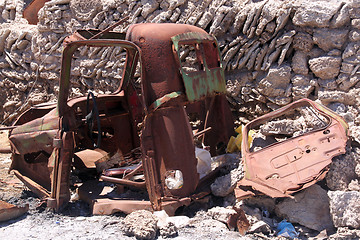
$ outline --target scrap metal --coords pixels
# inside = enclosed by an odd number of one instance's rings
[[[233,132],[232,116],[225,97],[225,80],[216,39],[200,28],[183,24],[149,24],[131,25],[126,34],[113,32],[108,29],[102,32],[95,30],[80,30],[65,39],[61,66],[59,95],[57,103],[36,106],[21,115],[15,122],[9,136],[12,153],[12,162],[11,169],[33,192],[46,199],[48,207],[58,210],[70,200],[70,175],[73,168],[86,175],[98,171],[100,181],[90,182],[84,181],[78,190],[80,198],[90,203],[94,214],[110,214],[117,211],[128,213],[140,209],[166,210],[172,215],[178,207],[189,204],[192,200],[209,193],[206,187],[219,171],[212,172],[200,180],[197,170],[193,130],[189,122],[189,116],[196,116],[201,123],[197,131],[197,138],[202,138],[203,144],[208,145],[213,156],[223,148]],[[113,94],[100,94],[69,99],[71,64],[74,52],[82,46],[101,47],[120,47],[126,51],[126,59],[122,78],[118,88]],[[179,45],[193,46],[198,63],[202,68],[190,74],[182,70]],[[130,199],[111,196],[112,192],[102,183],[115,183],[120,197],[124,187],[146,190],[148,196],[143,199]],[[138,65],[141,76],[141,89],[135,89],[134,75]],[[181,181],[174,185],[168,185],[172,181]]]
[[[17,206],[0,200],[0,222],[7,221],[18,217],[24,214],[28,211],[29,207],[28,203],[24,206]]]
[[[267,114],[248,123],[244,128],[242,138],[242,151],[243,163],[245,166],[245,177],[239,181],[235,190],[236,198],[241,199],[254,195],[259,192],[272,197],[293,197],[289,195],[308,187],[324,178],[328,170],[333,157],[345,153],[345,148],[349,137],[348,126],[344,119],[329,109],[315,102],[308,99],[301,99],[277,110]],[[257,151],[250,151],[250,147],[248,141],[248,134],[249,130],[275,118],[290,112],[295,109],[301,107],[310,107],[327,120],[327,125],[319,129],[313,130],[302,135],[290,138],[265,147]]]

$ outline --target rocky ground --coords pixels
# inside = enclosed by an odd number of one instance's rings
[[[137,211],[127,216],[119,213],[111,216],[93,216],[87,204],[79,200],[71,202],[65,209],[58,213],[47,210],[42,202],[8,171],[11,162],[9,154],[0,154],[0,200],[20,206],[29,204],[29,211],[24,215],[16,219],[0,223],[0,239],[104,239],[108,238],[129,239],[239,239],[278,239],[279,231],[277,227],[282,220],[287,219],[295,228],[297,239],[355,239],[360,237],[359,224],[359,196],[358,191],[328,191],[325,180],[295,195],[295,199],[274,199],[263,196],[237,202],[231,190],[236,183],[236,179],[243,177],[241,168],[237,167],[239,158],[237,154],[227,155],[228,170],[224,170],[225,176],[218,179],[212,187],[213,194],[201,201],[192,204],[174,217],[170,217],[162,212]],[[229,228],[226,224],[230,215],[236,213],[231,207],[235,205],[244,210],[250,226],[246,234],[242,235],[237,231]],[[6,141],[6,133],[1,132],[2,142]],[[354,227],[343,227],[349,225]]]

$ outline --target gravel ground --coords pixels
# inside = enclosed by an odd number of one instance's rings
[[[87,204],[80,201],[72,202],[60,213],[54,213],[45,209],[40,200],[35,196],[19,181],[12,174],[8,174],[8,170],[10,165],[10,154],[0,154],[0,199],[16,205],[30,204],[28,213],[16,219],[0,223],[0,240],[27,239],[52,239],[56,240],[71,239],[89,239],[89,240],[114,238],[117,239],[137,239],[133,237],[126,236],[124,232],[124,215],[120,214],[109,216],[91,216],[89,208]],[[215,220],[210,219],[204,214],[198,214],[192,218],[189,225],[185,227],[178,229],[178,235],[171,239],[189,239],[193,240],[212,239],[250,239],[247,237],[243,237],[237,232],[228,230],[225,224]],[[164,237],[158,235],[156,239],[164,239]]]

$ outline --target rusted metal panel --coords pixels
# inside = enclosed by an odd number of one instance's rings
[[[46,2],[51,1],[49,0],[32,0],[29,5],[26,6],[23,12],[23,16],[29,23],[30,24],[36,25],[38,22],[38,11],[44,6]]]
[[[45,151],[50,154],[52,150],[52,141],[59,127],[59,121],[56,109],[55,109],[43,117],[31,121],[26,124],[19,126],[12,130],[9,137],[9,141],[14,148],[17,154],[21,153],[23,154],[36,152],[41,151]]]
[[[345,153],[345,149],[348,138],[348,125],[341,117],[325,107],[308,99],[302,99],[252,121],[246,125],[243,131],[242,150],[243,161],[245,165],[245,177],[237,183],[240,188],[249,186],[256,190],[272,197],[291,197],[290,194],[301,190],[324,178],[333,157]],[[308,132],[302,135],[295,137],[270,145],[255,152],[251,152],[248,143],[248,134],[249,130],[264,123],[269,120],[287,113],[294,109],[301,107],[312,107],[322,116],[329,120],[326,127]],[[253,195],[254,191],[243,191],[238,188],[235,192],[238,199]]]
[[[22,215],[28,211],[29,207],[29,205],[28,204],[23,207],[16,206],[12,204],[2,201],[0,201],[0,222],[5,221],[7,221],[18,217]]]
[[[58,140],[61,141],[61,144],[57,145],[54,149],[52,157],[49,162],[50,168],[52,168],[51,183],[51,192],[50,196],[47,200],[48,206],[57,210],[65,204],[70,200],[70,185],[69,180],[71,165],[74,149],[74,132],[65,132],[59,131],[58,134],[54,140]]]
[[[17,178],[21,180],[29,189],[37,195],[42,198],[45,198],[50,196],[49,191],[42,186],[35,182],[31,179],[21,174],[20,172],[16,170],[12,170]]]
[[[108,215],[112,214],[116,212],[122,212],[128,214],[134,211],[139,210],[147,210],[152,211],[154,210],[152,202],[148,200],[138,200],[132,199],[122,198],[116,195],[112,195],[110,194],[114,194],[113,188],[105,185],[104,182],[90,181],[85,183],[79,188],[78,193],[81,199],[88,203],[93,210],[93,214],[98,215]],[[163,201],[160,208],[166,211],[170,216],[174,215],[177,209],[182,206],[186,206],[190,204],[191,200],[190,198],[182,198],[177,200]],[[113,197],[109,197],[109,193],[111,196]]]
[[[193,32],[189,32],[176,35],[171,38],[180,63],[181,61],[180,45],[184,45],[192,46],[195,50],[198,60],[202,67],[199,71],[188,73],[181,65],[180,68],[185,87],[186,94],[189,101],[199,100],[204,97],[217,93],[225,93],[226,89],[224,71],[221,66],[219,49],[215,37],[208,34]]]
[[[118,46],[127,49],[127,63],[126,68],[122,79],[130,79],[130,74],[134,74],[135,69],[137,65],[129,64],[129,58],[135,59],[135,55],[138,55],[140,51],[138,47],[133,43],[128,41],[120,40],[101,40],[95,39],[93,40],[82,40],[68,43],[63,51],[62,60],[59,88],[59,94],[57,107],[59,112],[60,117],[64,116],[66,111],[68,110],[67,102],[69,93],[70,79],[71,62],[73,54],[75,50],[82,46],[103,47],[107,47]],[[118,92],[122,89],[123,83],[122,83],[119,88]]]
[[[152,114],[147,116],[144,129],[142,133],[142,145],[143,153],[146,157],[148,151],[154,151],[155,167],[158,176],[157,185],[161,186],[161,191],[164,196],[184,197],[190,195],[196,189],[199,178],[196,168],[197,161],[195,157],[195,147],[193,141],[192,134],[185,110],[182,106],[171,106],[173,107],[160,108]],[[181,188],[175,189],[169,189],[165,182],[166,171],[177,170],[182,171],[183,179],[183,184]],[[165,144],[157,144],[159,143],[167,143]]]
[[[173,92],[185,92],[185,90],[182,77],[179,71],[179,64],[173,49],[172,37],[180,33],[191,32],[198,32],[206,34],[204,30],[194,26],[182,24],[163,24],[148,23],[144,24],[135,24],[130,26],[127,32],[126,39],[136,44],[142,50],[141,59],[144,69],[142,77],[145,81],[143,81],[142,85],[146,106],[149,106],[159,98]]]
[[[206,146],[210,146],[210,152],[212,156],[217,156],[218,146],[221,145],[225,145],[228,141],[230,137],[234,134],[234,127],[233,116],[231,112],[227,101],[225,95],[216,95],[212,97],[207,97],[203,100],[190,103],[186,104],[186,110],[188,114],[194,114],[198,116],[201,123],[198,129],[203,129],[211,127],[211,130],[207,132],[203,137],[203,141]],[[211,100],[213,102],[211,105]]]

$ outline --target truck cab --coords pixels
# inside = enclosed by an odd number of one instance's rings
[[[195,146],[202,147],[207,146],[212,156],[222,153],[233,130],[232,116],[225,97],[226,87],[218,44],[215,38],[198,27],[182,24],[163,24],[147,23],[131,25],[126,34],[108,31],[90,30],[80,30],[65,40],[62,57],[58,99],[56,103],[36,106],[23,113],[13,124],[14,128],[9,135],[12,154],[11,171],[34,192],[41,197],[47,199],[48,207],[58,210],[70,200],[70,188],[76,188],[81,199],[89,202],[94,214],[109,214],[119,211],[127,213],[140,209],[159,210],[163,209],[172,215],[178,207],[189,204],[200,192],[206,192],[203,187],[210,182],[212,173],[200,179],[197,169],[198,160],[195,155]],[[74,90],[85,77],[77,72],[74,66],[91,57],[89,50],[109,53],[100,55],[116,59],[102,59],[97,63],[114,70],[110,74],[118,82],[112,91],[104,92],[95,84],[85,87],[81,96],[74,97]],[[126,189],[136,189],[145,193],[137,198],[124,196]],[[90,73],[86,80],[92,81],[102,71],[97,71],[97,75],[91,73],[96,69],[86,69]]]

